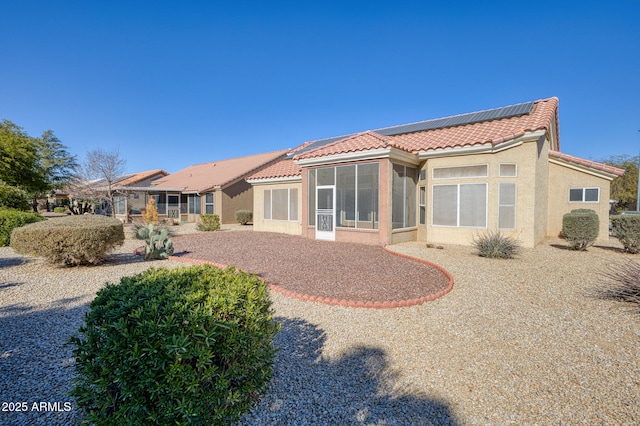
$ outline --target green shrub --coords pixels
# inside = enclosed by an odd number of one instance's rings
[[[586,209],[576,209],[564,215],[563,219],[562,234],[569,244],[571,249],[583,251],[593,244],[598,236],[599,232],[599,219],[595,211]]]
[[[2,181],[0,181],[0,207],[25,211],[32,210],[31,204],[28,196],[26,192],[16,187],[9,185]]]
[[[18,228],[28,224],[46,220],[39,213],[22,211],[13,209],[0,208],[0,246],[8,246],[10,243],[12,231],[16,228]]]
[[[197,229],[201,231],[216,231],[220,229],[220,219],[219,215],[215,214],[201,214],[200,217],[200,221],[197,225]]]
[[[620,215],[611,217],[611,220],[613,228],[613,234],[623,245],[626,252],[634,254],[640,253],[640,215]]]
[[[53,213],[64,213],[66,212],[66,208],[64,207],[58,206],[60,207],[54,207],[53,211],[55,212]]]
[[[174,253],[173,243],[169,237],[169,232],[167,228],[159,226],[155,226],[150,224],[146,227],[139,227],[136,232],[135,237],[146,242],[144,253],[144,260],[166,259]]]
[[[96,425],[189,424],[208,425],[231,424],[248,410],[260,392],[264,391],[271,377],[275,350],[273,339],[280,325],[273,321],[266,285],[255,276],[229,268],[224,270],[208,265],[174,269],[150,269],[136,276],[122,278],[119,285],[109,284],[98,293],[85,317],[85,324],[71,340],[75,348],[77,379],[72,393],[90,423]]]
[[[69,216],[50,219],[44,222],[34,223],[14,230],[11,236],[11,246],[18,254],[32,255],[45,257],[50,263],[69,266],[100,263],[107,253],[124,242],[124,232],[122,224],[119,220],[98,215],[82,215],[78,216]]]
[[[246,210],[239,210],[235,212],[235,221],[242,225],[245,225],[252,221],[252,211]]]
[[[504,236],[499,231],[491,231],[480,235],[472,241],[472,245],[479,251],[478,256],[492,258],[511,259],[520,251],[520,245],[518,241],[510,237]]]

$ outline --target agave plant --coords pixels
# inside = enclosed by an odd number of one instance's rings
[[[141,227],[137,229],[135,237],[140,240],[144,240],[146,244],[144,251],[144,260],[166,259],[174,253],[174,248],[167,229],[155,226],[150,224],[145,227]]]

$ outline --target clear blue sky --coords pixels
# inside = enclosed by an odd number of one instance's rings
[[[120,150],[130,172],[159,168],[174,172],[192,164],[293,147],[306,141],[557,96],[560,100],[561,151],[596,161],[611,155],[639,155],[640,138],[640,0],[518,2],[514,1],[390,2],[308,1],[102,1],[2,1],[0,35],[0,119],[9,119],[36,137],[49,128],[81,161],[87,151],[99,147]]]

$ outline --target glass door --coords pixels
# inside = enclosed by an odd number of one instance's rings
[[[316,239],[329,240],[335,240],[335,185],[328,185],[326,186],[316,186],[316,193],[317,206],[316,210]]]

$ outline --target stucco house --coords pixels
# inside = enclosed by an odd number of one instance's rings
[[[355,134],[309,142],[290,152],[286,158],[249,176],[247,180],[254,188],[254,230],[293,233],[309,238],[358,242],[381,245],[416,240],[434,243],[470,244],[479,233],[494,229],[518,239],[524,247],[533,247],[549,236],[560,235],[563,214],[577,208],[594,209],[600,217],[600,238],[608,239],[608,225],[610,182],[624,170],[560,153],[557,97],[505,107],[367,131]]]
[[[223,224],[235,222],[235,212],[239,210],[253,210],[253,188],[244,178],[286,157],[288,150],[281,150],[272,152],[193,165],[154,181],[152,185],[146,189],[148,196],[154,198],[160,216],[182,222],[196,222],[201,214],[218,214]]]

